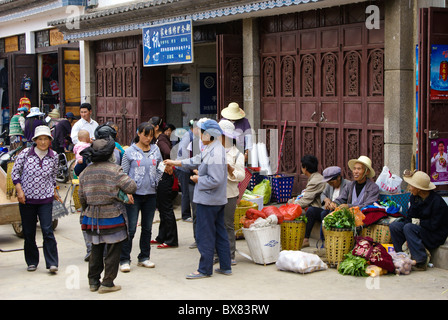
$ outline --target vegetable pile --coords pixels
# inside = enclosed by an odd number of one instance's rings
[[[407,254],[403,252],[399,252],[397,253],[393,252],[391,254],[393,261],[393,262],[395,269],[395,273],[398,274],[402,274],[406,275],[410,274],[412,267],[412,266],[416,264],[416,261],[411,259]]]
[[[339,273],[344,275],[361,276],[369,276],[366,272],[366,268],[368,267],[368,263],[365,259],[361,257],[355,256],[351,253],[349,253],[344,255],[344,258],[345,257],[343,261],[339,263],[338,271]]]
[[[348,208],[344,207],[341,208],[337,207],[336,210],[326,216],[323,220],[323,225],[327,230],[331,228],[344,228],[353,229],[355,226],[355,216],[353,212]]]

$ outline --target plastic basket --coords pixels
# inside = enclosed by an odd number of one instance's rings
[[[282,250],[300,250],[302,246],[305,235],[306,224],[302,221],[284,221],[281,225],[281,240]]]
[[[336,228],[326,229],[322,227],[324,233],[325,241],[325,247],[327,262],[330,267],[337,267],[338,263],[344,259],[344,255],[348,253],[353,249],[354,245],[354,237],[352,229],[340,229]]]
[[[236,207],[234,217],[234,227],[236,239],[243,239],[244,237],[242,230],[243,226],[243,225],[244,224],[240,223],[240,219],[244,216],[245,216],[247,210],[251,208],[256,209],[258,209],[258,205],[255,203],[249,202],[253,204],[250,206],[242,206],[241,203]]]
[[[260,183],[265,179],[266,179],[266,176],[262,175],[259,174],[261,173],[254,171],[252,171],[252,175],[248,185],[247,188],[248,190],[252,191],[255,186]]]
[[[386,244],[391,243],[391,236],[390,232],[389,225],[379,223],[377,224],[373,224],[363,228],[361,232],[361,236],[365,237],[369,237],[373,239],[373,241],[383,244]]]
[[[287,202],[291,198],[292,190],[294,182],[294,175],[277,174],[275,175],[267,176],[270,181],[272,189],[271,200],[272,202],[283,203]]]
[[[247,243],[253,263],[265,265],[277,262],[280,252],[280,225],[275,225],[267,227],[249,229],[247,228],[243,228],[243,233]]]
[[[395,202],[399,205],[401,206],[401,214],[405,215],[406,217],[409,204],[410,194],[408,191],[408,193],[390,194],[384,194],[380,193],[379,198],[380,201],[384,201],[391,200]]]

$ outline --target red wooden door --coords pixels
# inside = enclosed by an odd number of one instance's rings
[[[431,55],[437,45],[443,45],[448,46],[448,25],[446,22],[448,18],[448,9],[444,8],[421,8],[419,15],[419,45],[418,68],[419,72],[418,85],[418,150],[418,169],[427,173],[431,176],[431,180],[437,185],[437,190],[448,191],[447,178],[445,174],[438,176],[436,167],[430,163],[433,156],[434,150],[440,142],[444,142],[444,152],[447,153],[448,129],[448,98],[437,99],[431,95],[431,80],[432,72],[437,70],[431,70]],[[446,55],[446,61],[448,61],[448,52]]]
[[[242,109],[244,109],[243,98],[243,64],[242,41],[242,35],[233,35],[221,34],[217,36],[217,97],[218,101],[217,108],[217,115],[218,119],[221,118],[221,110],[226,107],[230,102],[237,102]]]
[[[300,158],[307,153],[318,157],[320,171],[329,166],[337,165],[341,167],[345,176],[350,177],[347,161],[365,154],[371,158],[376,171],[380,172],[383,165],[383,126],[384,110],[383,106],[384,50],[384,33],[380,30],[367,30],[364,23],[350,24],[266,34],[261,35],[261,110],[262,128],[277,128],[281,133],[286,119],[287,123],[283,154],[279,171],[299,174],[295,190],[302,190],[307,182],[306,176],[300,175]]]
[[[13,53],[8,58],[9,96],[10,115],[15,114],[21,98],[25,96],[29,98],[33,107],[39,107],[38,95],[38,86],[37,71],[36,54],[27,54]],[[21,82],[25,75],[32,79],[32,86],[30,91],[21,91]]]

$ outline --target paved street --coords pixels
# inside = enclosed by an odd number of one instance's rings
[[[233,269],[233,276],[227,276],[216,274],[209,278],[197,280],[186,280],[185,275],[196,270],[199,258],[198,250],[187,248],[193,242],[192,231],[192,224],[178,220],[178,227],[180,247],[171,249],[157,249],[154,245],[151,251],[151,260],[157,265],[153,270],[136,266],[137,261],[139,232],[134,240],[133,257],[130,274],[119,273],[115,283],[122,286],[122,290],[114,293],[104,294],[93,293],[89,291],[87,279],[87,269],[88,263],[83,261],[85,247],[79,224],[79,214],[75,213],[60,219],[55,234],[58,243],[59,259],[59,273],[51,276],[45,268],[42,248],[40,264],[36,272],[27,272],[23,254],[23,240],[16,236],[11,225],[0,225],[0,300],[42,299],[46,300],[61,299],[98,300],[124,299],[171,300],[270,300],[325,299],[417,299],[448,300],[448,270],[431,268],[424,272],[413,272],[407,276],[388,275],[377,278],[362,278],[340,275],[335,268],[303,275],[278,270],[275,264],[265,266],[256,264],[238,253],[236,258],[238,263]],[[237,249],[244,253],[249,254],[245,240],[237,240]],[[154,221],[153,238],[158,232],[158,221]],[[38,227],[37,244],[42,246],[42,237]],[[180,208],[176,206],[176,214],[180,219]]]

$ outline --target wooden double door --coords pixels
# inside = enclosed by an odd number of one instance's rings
[[[306,184],[306,177],[301,174],[301,156],[308,154],[315,155],[319,161],[319,172],[330,166],[340,166],[345,177],[351,176],[347,163],[351,159],[367,154],[372,160],[374,168],[378,174],[383,166],[384,94],[384,25],[378,30],[367,30],[364,23],[355,23],[342,25],[261,34],[260,50],[261,56],[261,128],[267,129],[278,129],[279,146],[285,124],[286,128],[279,171],[297,174],[295,191],[301,191]],[[269,130],[267,135],[269,147]]]

